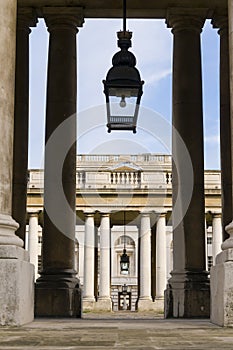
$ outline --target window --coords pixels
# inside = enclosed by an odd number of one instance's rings
[[[127,247],[127,245],[131,245],[134,246],[134,242],[130,237],[126,236],[122,236],[116,241],[116,245],[124,245],[124,243]]]
[[[42,244],[42,236],[38,236],[38,243],[41,244]]]
[[[212,244],[212,237],[207,237],[207,244]]]

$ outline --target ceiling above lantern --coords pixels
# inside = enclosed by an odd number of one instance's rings
[[[166,18],[166,12],[169,7],[202,8],[209,9],[208,13],[208,17],[211,18],[214,11],[215,12],[222,14],[226,13],[227,9],[227,0],[142,0],[127,0],[127,17],[132,18]],[[122,0],[18,0],[18,5],[22,7],[32,7],[36,9],[39,17],[42,13],[41,8],[46,7],[64,7],[68,6],[73,7],[82,7],[84,10],[84,18],[122,18]]]

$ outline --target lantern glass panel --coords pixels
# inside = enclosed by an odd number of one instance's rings
[[[121,262],[121,274],[124,275],[128,275],[129,273],[129,263],[125,262]]]
[[[135,113],[136,105],[136,98],[134,97],[129,98],[123,97],[119,97],[111,96],[109,100],[110,106],[110,114],[113,118],[114,116],[131,117],[129,116],[134,117]]]

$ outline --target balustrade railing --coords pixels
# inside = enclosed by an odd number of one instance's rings
[[[138,155],[78,155],[77,158],[78,162],[77,166],[76,179],[77,189],[99,189],[130,188],[140,189],[150,188],[148,189],[165,188],[171,190],[172,186],[171,156],[166,155],[140,154]],[[217,170],[207,170],[205,173],[205,190],[221,190],[221,172]],[[43,189],[44,179],[44,174],[43,170],[39,169],[37,170],[29,170],[28,175],[28,189]],[[161,162],[159,167],[147,164],[149,162]],[[114,164],[119,164],[119,167],[115,169]],[[125,170],[120,169],[125,167]]]
[[[111,184],[114,185],[131,185],[136,186],[140,185],[141,181],[141,173],[139,172],[112,172],[111,175]]]

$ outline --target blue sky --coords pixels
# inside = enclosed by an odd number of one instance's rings
[[[102,80],[106,77],[106,73],[111,66],[111,60],[114,53],[118,50],[116,32],[122,29],[121,20],[86,20],[77,37],[78,77],[78,153],[170,153],[170,146],[161,142],[160,137],[150,133],[149,116],[154,115],[165,120],[167,124],[166,136],[170,135],[171,112],[172,98],[172,34],[163,21],[157,20],[129,20],[126,27],[133,32],[132,45],[132,51],[137,59],[137,67],[140,71],[142,80],[145,80],[144,91],[141,103],[142,107],[139,118],[138,134],[133,134],[129,132],[114,132],[108,134],[106,128],[106,120]],[[48,34],[43,21],[39,21],[37,28],[33,29],[30,38],[30,125],[29,148],[29,168],[43,168],[44,129],[46,94],[47,57],[48,47]],[[220,169],[219,151],[219,77],[218,73],[219,61],[219,38],[216,30],[211,25],[207,20],[202,35],[203,90],[205,169]]]

